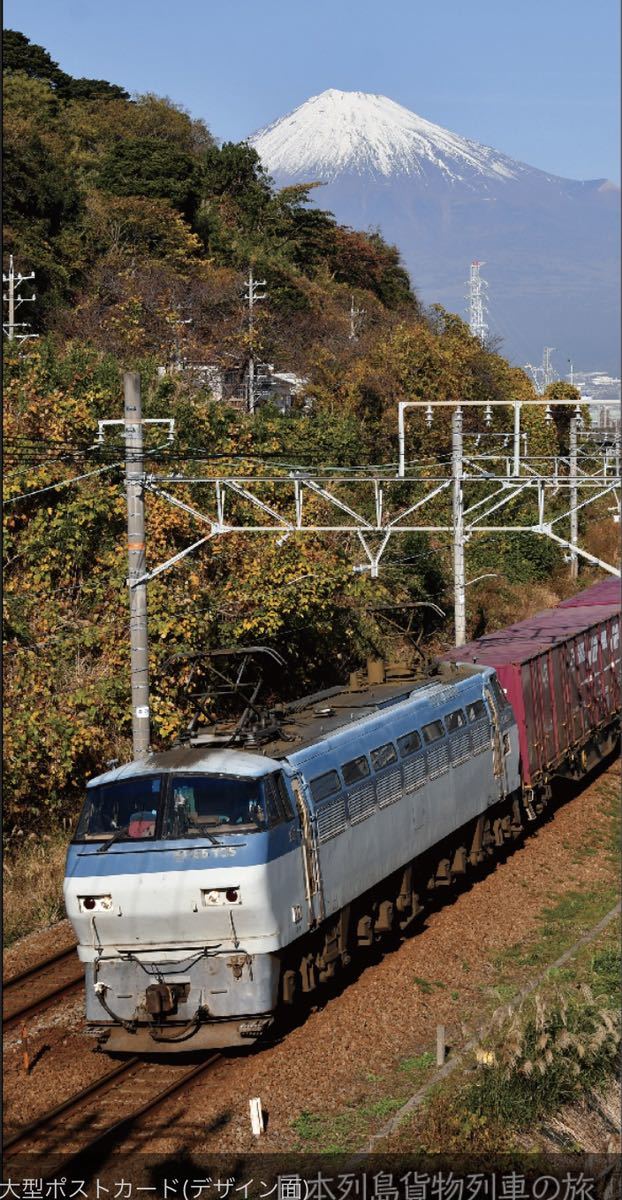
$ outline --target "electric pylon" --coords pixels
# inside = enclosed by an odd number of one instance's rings
[[[486,281],[480,277],[480,267],[485,264],[477,260],[473,260],[470,267],[468,298],[469,302],[469,326],[471,334],[476,337],[483,343],[489,330],[485,320],[485,313],[486,309],[485,298]]]

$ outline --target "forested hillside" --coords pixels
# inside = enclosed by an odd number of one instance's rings
[[[7,832],[34,826],[44,805],[58,818],[72,815],[85,779],[108,759],[129,754],[129,667],[122,439],[117,429],[103,447],[94,446],[98,420],[122,416],[121,372],[141,371],[145,416],[176,418],[176,443],[163,451],[151,432],[149,470],[160,464],[253,472],[286,470],[293,464],[347,466],[396,461],[396,404],[400,399],[506,399],[534,397],[529,379],[491,348],[483,348],[460,319],[438,308],[423,312],[397,254],[379,235],[340,227],[329,213],[309,208],[305,186],[275,191],[250,146],[217,142],[208,128],[170,100],[152,94],[129,98],[123,89],[101,80],[73,79],[19,33],[5,39],[4,104],[5,192],[5,268],[10,253],[21,272],[36,271],[36,303],[21,310],[40,338],[5,346],[5,767]],[[450,613],[448,546],[441,537],[404,536],[376,581],[351,570],[362,554],[344,537],[291,538],[280,547],[270,538],[219,538],[149,585],[154,738],[161,743],[176,733],[182,721],[177,684],[167,660],[181,649],[264,643],[276,647],[288,662],[287,678],[272,680],[275,693],[331,684],[368,655],[387,651],[386,628],[370,609],[389,603],[431,600]],[[471,629],[517,617],[528,601],[544,606],[562,559],[550,544],[528,536],[519,541],[481,540],[469,550],[472,575],[493,563],[498,582],[473,589],[468,598]],[[308,380],[299,408],[284,416],[265,406],[254,417],[217,403],[184,364],[245,364],[250,350],[243,282],[250,264],[267,285],[267,298],[257,310],[254,350],[259,357]],[[153,496],[148,497],[148,561],[160,563],[198,536],[193,518]],[[532,409],[527,423],[536,452],[552,452],[565,433]],[[428,433],[413,420],[411,454],[447,452],[446,418]],[[444,636],[441,617],[422,607],[414,626],[417,637]],[[176,494],[201,508],[201,490],[186,488]],[[356,338],[349,336],[352,300],[361,314]]]

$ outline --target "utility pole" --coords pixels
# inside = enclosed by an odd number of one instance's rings
[[[517,478],[520,474],[520,450],[521,428],[521,403],[517,400],[514,404],[514,429],[513,460],[513,475]]]
[[[577,435],[578,419],[576,415],[570,418],[569,433],[569,461],[570,483],[569,495],[570,507],[570,535],[569,539],[572,545],[576,546],[578,542],[577,479]],[[570,577],[575,581],[578,576],[578,556],[575,550],[570,550]]]
[[[480,268],[485,263],[475,260],[471,263],[470,271],[468,297],[469,303],[469,326],[471,334],[476,337],[483,343],[485,339],[488,329],[485,319],[485,297],[484,292],[487,284],[480,276]]]
[[[256,407],[255,386],[254,334],[254,304],[266,299],[266,293],[259,290],[266,287],[266,281],[255,281],[252,266],[249,266],[249,278],[245,282],[245,298],[248,304],[249,357],[248,372],[248,407],[250,412],[254,413]]]
[[[3,323],[3,330],[9,341],[17,340],[21,341],[39,336],[30,332],[16,333],[18,329],[29,330],[30,326],[28,322],[15,322],[15,311],[21,304],[34,302],[36,298],[35,292],[30,296],[19,296],[19,289],[23,283],[34,280],[35,276],[34,271],[27,275],[15,274],[13,255],[9,256],[9,273],[3,273],[3,284],[7,285],[7,292],[3,294],[3,300],[8,306],[8,321]]]
[[[457,406],[452,415],[452,467],[453,489],[453,524],[454,590],[455,646],[462,646],[466,640],[464,520],[463,487],[463,436],[462,409]]]
[[[130,613],[132,731],[134,758],[142,758],[149,752],[150,740],[149,676],[146,583],[136,583],[146,572],[144,496],[143,491],[143,429],[139,373],[125,372],[124,377],[124,413],[128,554],[128,578]]]
[[[358,340],[358,334],[361,326],[362,320],[366,310],[355,305],[355,299],[353,295],[351,296],[350,317],[350,325],[349,340]]]

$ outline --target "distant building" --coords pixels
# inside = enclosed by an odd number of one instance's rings
[[[620,431],[621,380],[600,372],[574,372],[573,376],[573,383],[579,388],[583,402],[588,405],[593,427],[605,430]]]
[[[217,364],[196,364],[182,363],[169,368],[159,367],[157,372],[162,376],[170,372],[182,371],[186,375],[191,375],[199,386],[209,389],[214,400],[243,411],[249,408],[249,396],[248,368],[244,363],[225,368]],[[255,402],[257,407],[270,403],[283,413],[289,412],[295,401],[304,395],[308,379],[289,372],[275,371],[273,363],[258,363],[255,372]],[[308,398],[303,406],[306,411],[311,407]]]

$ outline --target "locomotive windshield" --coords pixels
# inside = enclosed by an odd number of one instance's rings
[[[136,838],[154,838],[162,788],[161,776],[139,776],[116,782],[92,787],[87,790],[87,796],[75,835],[76,840]]]
[[[89,788],[74,840],[79,841],[97,840],[168,839],[210,837],[213,832],[256,831],[293,817],[283,782],[278,775],[261,779],[220,775],[157,775],[137,776]]]
[[[174,776],[170,779],[162,829],[162,838],[181,838],[199,836],[222,830],[254,830],[266,827],[266,817],[260,781],[256,779],[221,776],[196,775],[192,776]]]

